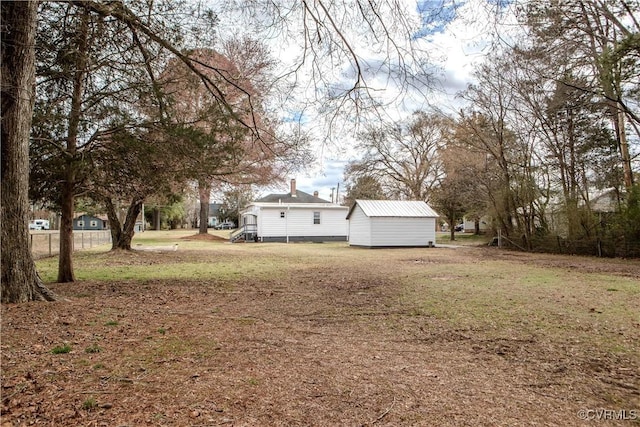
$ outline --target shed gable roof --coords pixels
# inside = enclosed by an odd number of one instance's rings
[[[407,201],[385,200],[363,200],[357,199],[350,209],[347,218],[348,220],[356,206],[359,206],[367,217],[384,217],[431,218],[440,216],[426,203],[422,201]]]

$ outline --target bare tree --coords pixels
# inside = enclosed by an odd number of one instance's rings
[[[255,194],[250,185],[234,185],[222,184],[222,203],[219,209],[219,219],[232,221],[239,226],[241,220],[240,213],[242,209],[246,207],[249,203],[255,199]]]
[[[358,147],[363,153],[362,159],[349,164],[347,173],[356,177],[363,176],[375,176],[383,186],[387,194],[406,199],[429,201],[431,190],[436,187],[443,174],[440,152],[444,146],[443,132],[446,125],[444,119],[437,115],[419,112],[414,114],[409,123],[399,123],[376,127],[371,126],[369,130],[359,135]]]
[[[471,103],[470,112],[463,113],[459,125],[465,128],[468,136],[467,143],[471,146],[486,153],[488,170],[493,172],[487,176],[488,193],[498,226],[508,237],[516,233],[522,233],[528,242],[534,226],[532,219],[535,215],[533,204],[535,197],[535,180],[532,175],[534,169],[533,160],[534,145],[528,132],[518,120],[519,102],[516,96],[514,75],[517,74],[508,54],[494,54],[491,60],[479,66],[475,73],[477,83],[471,86],[461,95]]]
[[[375,176],[367,175],[360,175],[352,176],[347,173],[346,176],[346,194],[342,203],[343,205],[350,206],[354,204],[357,199],[374,200],[385,200],[387,197],[383,189],[381,184]]]
[[[544,163],[551,179],[550,188],[556,201],[560,201],[563,227],[557,230],[573,241],[580,235],[591,235],[594,224],[590,214],[590,192],[604,182],[615,187],[622,185],[621,174],[612,179],[616,169],[621,169],[617,160],[615,139],[607,123],[607,114],[594,93],[582,90],[577,87],[587,87],[587,82],[571,78],[571,66],[561,59],[532,56],[530,51],[525,57],[516,51],[514,56],[522,66],[521,79],[514,87],[520,101],[519,116],[522,122],[530,123],[529,127],[537,142],[536,154],[540,163]],[[551,80],[543,78],[541,73],[530,71],[547,68],[546,74],[551,76],[556,69],[559,79]],[[600,169],[599,164],[610,164],[611,170],[605,172]]]
[[[623,170],[624,185],[628,188],[634,183],[632,164],[633,153],[629,145],[628,131],[633,132],[640,137],[640,117],[633,107],[637,101],[636,95],[639,88],[637,69],[640,64],[637,35],[640,30],[640,23],[637,18],[640,6],[636,1],[619,0],[614,2],[603,0],[580,0],[571,2],[554,1],[547,3],[530,2],[523,10],[523,21],[531,32],[534,49],[549,55],[556,55],[560,53],[574,71],[570,79],[558,78],[562,83],[573,86],[577,89],[597,95],[600,101],[606,108],[617,139],[620,160]]]
[[[303,121],[311,114],[325,142],[347,129],[373,118],[389,120],[385,107],[413,93],[424,95],[431,90],[434,70],[430,61],[430,53],[421,42],[422,16],[416,8],[410,8],[401,0],[366,1],[352,0],[328,1],[324,0],[283,2],[276,0],[222,1],[221,16],[232,16],[245,24],[252,34],[258,34],[264,38],[282,40],[282,56],[290,60],[280,65],[279,97],[282,108],[291,112],[291,119]],[[434,15],[444,7],[444,2],[431,5]],[[424,7],[423,15],[430,12]]]
[[[432,197],[432,202],[439,213],[443,214],[449,225],[450,240],[455,240],[455,226],[464,215],[474,219],[479,227],[479,219],[488,214],[488,197],[491,173],[486,160],[486,152],[468,143],[472,139],[476,138],[470,133],[464,119],[457,123],[452,120],[445,138],[446,146],[441,153],[441,157],[445,174],[434,191]]]

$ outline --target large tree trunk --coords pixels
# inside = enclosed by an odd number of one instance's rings
[[[154,207],[152,211],[152,217],[153,229],[156,230],[161,230],[161,218],[160,211],[158,207]]]
[[[2,29],[1,38],[2,61],[1,80],[1,108],[2,112],[1,133],[1,206],[0,211],[1,257],[1,299],[3,303],[13,303],[37,300],[55,300],[55,295],[44,286],[37,273],[29,244],[28,217],[29,211],[28,191],[29,151],[29,141],[34,99],[35,65],[34,41],[38,6],[38,2],[4,1],[0,4]]]
[[[58,270],[58,277],[57,281],[61,283],[74,282],[75,278],[72,261],[73,245],[73,219],[76,187],[78,183],[77,169],[77,144],[80,122],[82,114],[82,101],[84,89],[84,84],[87,72],[86,66],[87,62],[89,12],[84,10],[76,35],[77,41],[77,49],[75,61],[75,71],[73,77],[73,89],[71,101],[71,107],[68,118],[68,134],[66,140],[65,182],[63,183],[61,203],[60,252]]]
[[[133,238],[135,231],[135,225],[138,217],[142,209],[143,200],[139,199],[134,199],[131,203],[128,209],[125,221],[123,227],[120,239],[117,243],[117,248],[125,250],[131,250],[131,242]]]
[[[66,182],[62,191],[61,206],[60,237],[58,271],[57,281],[61,283],[75,282],[72,258],[74,240],[73,233],[74,199],[73,188],[73,184]]]
[[[120,242],[122,233],[122,226],[118,214],[117,209],[113,202],[110,198],[103,198],[106,210],[106,211],[110,226],[110,231],[112,239],[112,250],[118,249],[118,242]]]
[[[206,183],[201,181],[199,184],[200,213],[199,216],[199,234],[208,234],[208,229],[209,205],[210,201],[211,185],[210,183]]]
[[[622,106],[616,105],[617,108],[615,120],[616,121],[615,126],[623,169],[623,174],[624,184],[628,192],[634,184],[633,171],[631,165],[631,158],[628,145],[625,126],[625,115]]]
[[[455,222],[457,218],[456,219],[455,213],[454,215],[450,215],[447,219],[449,222],[450,228],[449,233],[450,231],[450,241],[455,241],[455,228],[456,224]]]
[[[113,203],[110,199],[105,200],[105,205],[107,209],[107,215],[111,224],[112,246],[112,250],[131,250],[131,244],[135,231],[135,226],[138,217],[142,210],[144,199],[138,198],[134,198],[129,206],[124,223],[121,223],[118,217],[116,209]]]

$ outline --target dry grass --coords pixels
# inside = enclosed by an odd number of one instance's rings
[[[45,425],[234,425],[239,426],[290,425],[592,425],[578,416],[579,410],[625,410],[628,419],[640,408],[640,266],[637,261],[596,259],[501,252],[493,248],[371,250],[350,248],[344,244],[231,244],[209,239],[183,239],[188,233],[147,233],[133,241],[146,246],[180,244],[177,252],[82,252],[75,259],[80,283],[50,286],[67,300],[49,304],[2,305],[2,426],[38,422]],[[41,260],[40,271],[48,278],[56,263],[51,260]],[[69,345],[71,352],[53,355],[53,347]],[[612,421],[608,424],[632,425],[633,421]]]

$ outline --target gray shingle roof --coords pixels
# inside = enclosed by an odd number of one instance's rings
[[[292,197],[291,193],[275,194],[270,194],[260,199],[256,200],[256,202],[277,203],[332,203],[328,201],[314,196],[303,191],[297,190],[296,192],[296,196]]]

